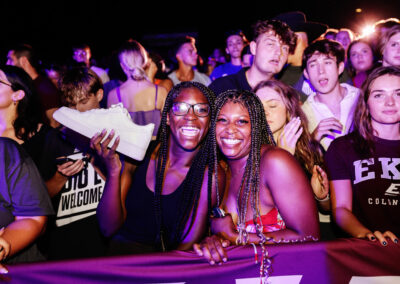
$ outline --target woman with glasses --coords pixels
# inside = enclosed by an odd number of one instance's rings
[[[193,82],[184,82],[173,87],[167,96],[162,114],[158,136],[158,140],[151,143],[143,162],[125,160],[121,176],[121,163],[115,150],[119,140],[109,148],[107,148],[113,136],[111,134],[101,143],[106,134],[102,133],[94,136],[91,141],[92,146],[105,161],[108,174],[105,188],[97,212],[101,229],[104,235],[112,238],[110,246],[110,254],[121,254],[144,253],[177,249],[189,249],[204,236],[211,206],[216,200],[216,192],[207,192],[208,175],[206,169],[210,148],[205,143],[210,121],[214,111],[214,95],[211,90],[199,83]],[[224,179],[221,175],[220,179],[222,184]]]
[[[0,136],[10,138],[22,144],[37,134],[40,128],[40,116],[38,112],[39,108],[38,100],[33,88],[33,84],[32,80],[24,70],[18,67],[12,66],[3,66],[0,70]]]

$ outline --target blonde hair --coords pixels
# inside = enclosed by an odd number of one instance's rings
[[[138,42],[134,40],[131,40],[122,47],[120,49],[118,56],[121,66],[128,77],[132,78],[133,80],[138,81],[148,78],[146,74],[145,69],[148,63],[148,56],[146,51],[142,45]]]

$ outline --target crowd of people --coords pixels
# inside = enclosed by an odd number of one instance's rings
[[[194,250],[213,264],[227,261],[225,246],[232,245],[260,244],[266,245],[284,242],[330,240],[340,237],[365,238],[385,246],[389,241],[397,243],[400,235],[399,206],[400,160],[400,21],[394,18],[377,21],[373,35],[361,36],[344,26],[336,30],[321,23],[307,21],[302,12],[290,12],[254,23],[251,41],[239,30],[225,32],[225,49],[217,47],[206,63],[198,56],[195,37],[186,36],[178,41],[172,50],[177,64],[175,69],[167,70],[164,59],[156,51],[148,51],[139,41],[130,39],[116,50],[117,66],[96,66],[91,57],[90,47],[84,44],[72,47],[71,59],[63,66],[42,66],[34,48],[24,43],[12,47],[7,54],[7,65],[0,67],[0,259],[1,263],[70,259],[174,250]],[[122,104],[136,125],[155,124],[153,138],[142,161],[137,161],[116,151],[121,139],[99,127],[95,136],[88,138],[62,125],[53,118],[53,113],[63,106],[83,112]]]

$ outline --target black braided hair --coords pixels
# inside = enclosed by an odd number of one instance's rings
[[[175,227],[175,234],[167,239],[171,240],[166,245],[165,249],[175,249],[187,235],[194,222],[198,204],[204,174],[210,155],[210,149],[204,146],[208,133],[199,146],[199,150],[195,157],[183,183],[183,193],[177,209],[179,212]],[[171,109],[173,103],[177,96],[185,89],[196,88],[206,97],[210,105],[210,116],[213,117],[215,112],[214,104],[215,96],[213,92],[207,87],[200,83],[194,82],[182,82],[171,89],[167,96],[162,114],[160,125],[157,136],[160,146],[157,154],[156,163],[156,179],[154,203],[155,213],[159,235],[156,241],[157,244],[165,243],[165,239],[161,240],[164,236],[163,228],[162,209],[161,197],[166,166],[168,155],[168,140],[170,133],[170,129],[167,123],[167,116]],[[208,197],[208,206],[211,207],[211,195],[209,192]],[[190,225],[186,232],[184,232],[187,223],[190,218]],[[212,209],[208,208],[209,212]]]
[[[228,102],[240,103],[248,110],[251,124],[251,142],[249,155],[246,163],[245,170],[238,196],[238,208],[239,214],[245,214],[247,207],[248,198],[251,197],[251,203],[253,211],[253,216],[254,224],[257,224],[260,217],[259,202],[259,186],[260,156],[260,152],[262,144],[268,144],[275,145],[272,133],[266,121],[263,105],[257,96],[253,92],[240,90],[228,90],[219,95],[215,102],[216,113],[212,120],[207,143],[212,150],[213,154],[210,158],[209,169],[209,174],[214,173],[214,181],[218,185],[218,179],[216,173],[216,169],[218,161],[218,155],[216,137],[216,127],[217,121],[220,111],[224,105]]]

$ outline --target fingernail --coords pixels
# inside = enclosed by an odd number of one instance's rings
[[[216,263],[214,261],[210,261],[210,265],[214,265]]]
[[[0,274],[7,274],[9,272],[6,268],[2,267],[1,269],[0,267]]]
[[[397,244],[398,243],[398,239],[395,239],[394,242],[395,243]]]
[[[385,241],[381,244],[385,246],[387,245],[387,242]]]
[[[227,258],[223,258],[223,260],[222,258],[223,262],[227,262]]]
[[[114,135],[115,132],[113,128],[110,132],[110,135]]]

